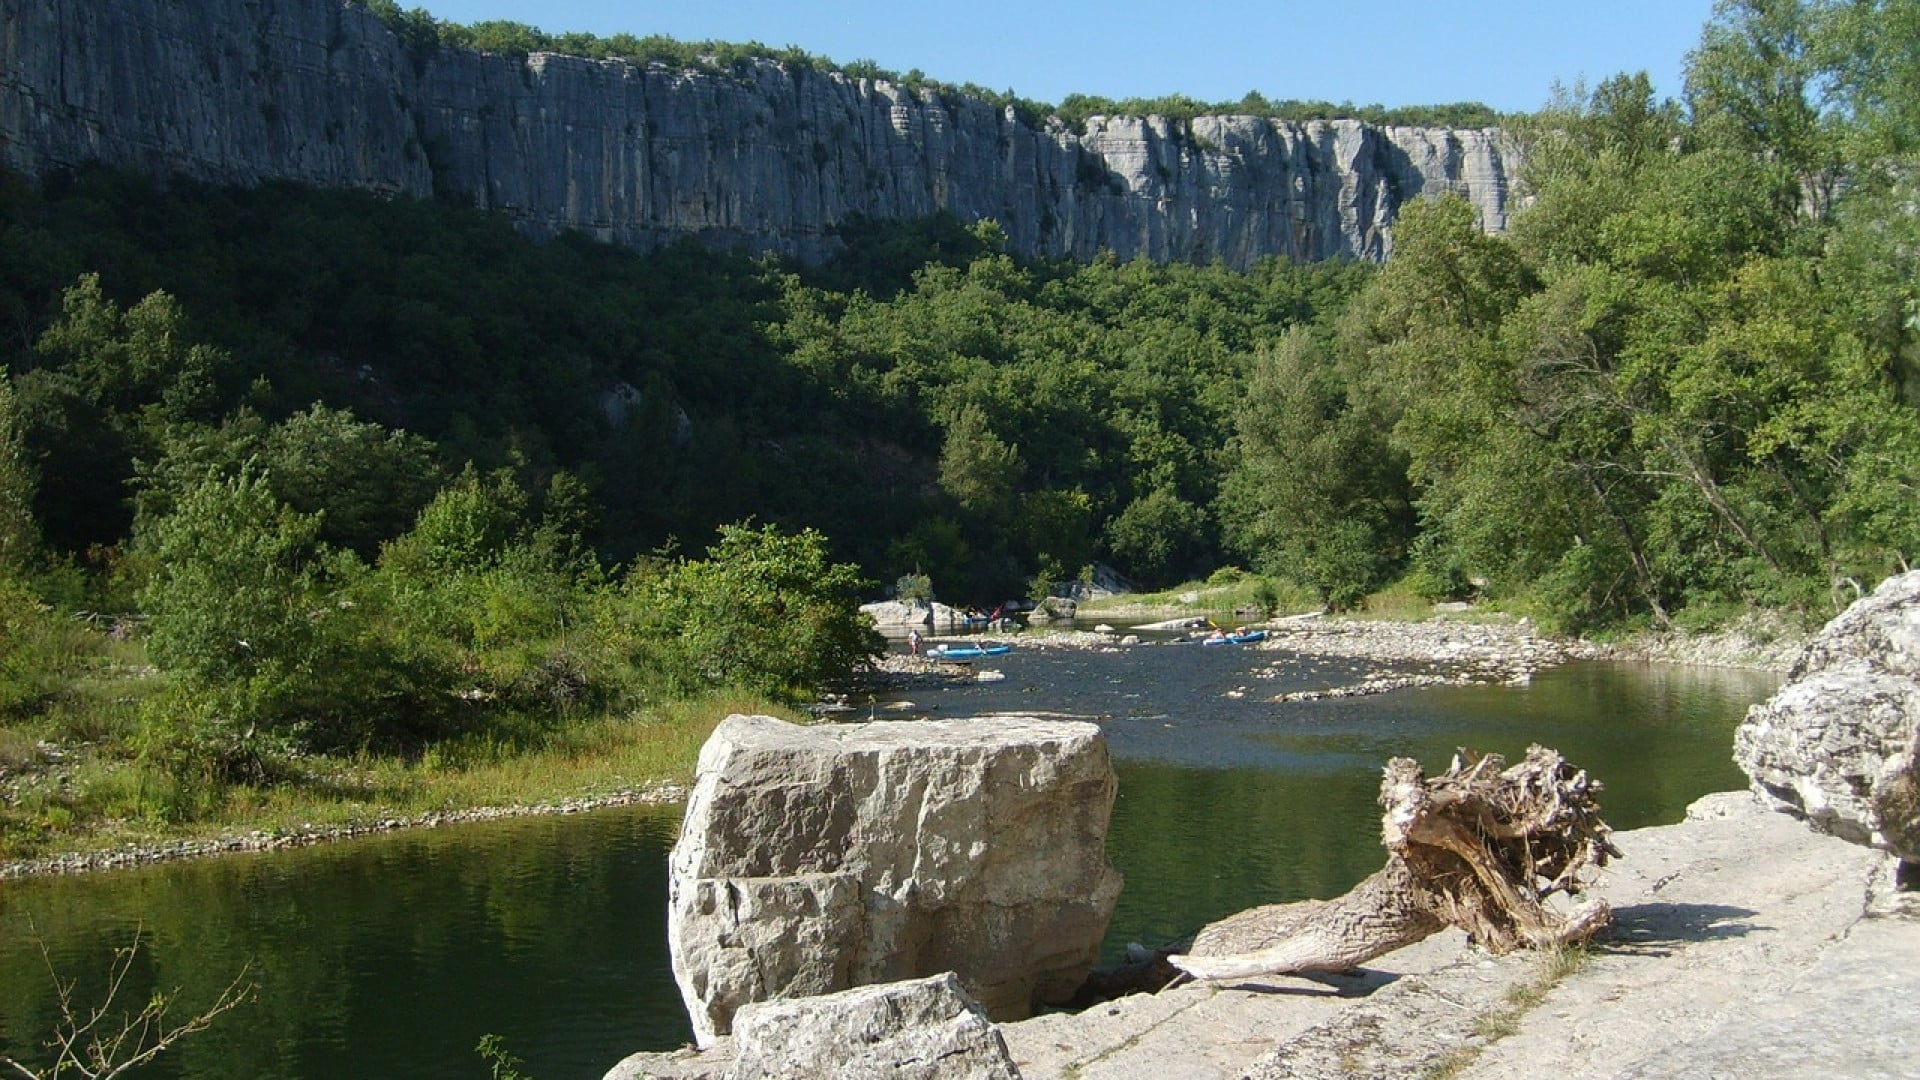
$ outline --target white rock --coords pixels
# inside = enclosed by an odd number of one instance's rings
[[[1920,571],[1891,578],[1828,624],[1805,649],[1789,675],[1789,681],[1772,698],[1752,708],[1735,735],[1735,757],[1757,791],[1781,809],[1805,817],[1816,830],[1892,852],[1907,863],[1920,863]]]
[[[853,989],[821,997],[744,1005],[735,1018],[734,1061],[725,1080],[767,1080],[791,1077],[851,1080],[885,1077],[895,1080],[1016,1080],[1020,1075],[1000,1034],[950,971],[923,979]]]
[[[674,970],[701,1046],[729,1031],[735,1010],[750,1002],[828,992],[952,970],[996,1020],[1026,1016],[1036,1004],[1070,996],[1093,964],[1122,881],[1103,851],[1116,786],[1104,737],[1093,723],[1020,718],[797,727],[769,717],[732,716],[720,725],[701,752],[697,779],[671,860],[669,943]]]

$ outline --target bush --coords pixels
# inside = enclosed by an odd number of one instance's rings
[[[1253,603],[1260,611],[1263,618],[1270,619],[1274,617],[1279,607],[1281,599],[1278,591],[1271,580],[1261,576],[1255,583],[1253,595]]]
[[[289,737],[269,731],[250,720],[260,707],[246,696],[244,688],[198,691],[178,687],[149,699],[142,708],[143,726],[134,743],[142,761],[160,770],[178,786],[178,799],[169,816],[180,821],[194,816],[224,788],[235,784],[264,785],[291,773],[286,764],[296,749]]]
[[[151,621],[151,654],[156,663],[198,687],[227,687],[250,684],[264,697],[274,685],[296,680],[310,666],[317,612],[323,605],[323,553],[317,545],[318,516],[294,514],[275,499],[262,477],[249,471],[231,479],[211,478],[184,494],[176,510],[156,524],[152,546],[157,565],[154,577],[138,596]]]
[[[897,599],[903,602],[930,602],[934,595],[931,578],[925,574],[916,572],[902,575],[895,582],[895,594]]]
[[[722,686],[779,696],[808,692],[884,651],[885,643],[856,602],[865,585],[853,565],[829,563],[824,536],[810,529],[790,536],[771,526],[725,526],[704,559],[640,566],[627,584],[641,630],[639,647],[650,670],[672,693],[693,693]]]
[[[1409,571],[1405,578],[1406,585],[1423,599],[1433,603],[1470,599],[1475,587],[1460,561],[1458,550],[1444,543],[1437,532],[1422,533],[1413,545]]]
[[[1107,525],[1107,542],[1112,555],[1134,579],[1156,586],[1175,581],[1196,559],[1206,546],[1207,520],[1205,512],[1167,488],[1159,488],[1133,501]]]
[[[56,613],[23,585],[0,576],[0,656],[0,721],[35,713],[59,687],[66,633]]]

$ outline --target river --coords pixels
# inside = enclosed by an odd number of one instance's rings
[[[182,1010],[207,1001],[243,966],[258,996],[139,1075],[217,1080],[338,1077],[470,1078],[487,1074],[473,1047],[484,1033],[499,1034],[537,1080],[592,1080],[631,1050],[675,1048],[691,1038],[665,958],[664,856],[677,826],[677,810],[638,807],[387,835],[296,851],[230,856],[106,874],[0,882],[0,1052],[29,1060],[58,1017],[47,965],[79,981],[76,1000],[93,1000],[116,947],[144,941],[123,998],[138,1005],[155,989],[181,991]],[[1110,737],[1120,781],[1108,851],[1128,879],[1107,942],[1110,957],[1133,941],[1158,945],[1220,915],[1261,903],[1337,894],[1380,865],[1375,799],[1380,764],[1398,754],[1441,769],[1457,745],[1518,757],[1531,741],[1553,746],[1604,783],[1603,813],[1618,830],[1675,821],[1694,797],[1743,785],[1730,759],[1731,731],[1746,706],[1774,689],[1773,675],[1593,662],[1554,669],[1522,687],[1451,687],[1281,705],[1266,700],[1279,692],[1349,683],[1356,668],[1344,661],[1298,660],[1250,649],[1155,644],[1116,652],[1022,649],[989,662],[1005,679],[910,695],[915,709],[947,717],[994,711],[1069,712],[1098,718]]]

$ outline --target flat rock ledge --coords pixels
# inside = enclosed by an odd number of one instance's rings
[[[1355,973],[1184,986],[998,1027],[1022,1077],[1091,1080],[1262,1080],[1439,1075],[1500,1080],[1753,1076],[1887,1078],[1920,1076],[1920,1032],[1909,1020],[1920,1013],[1920,897],[1892,891],[1892,857],[1813,832],[1743,792],[1708,796],[1680,824],[1615,834],[1625,855],[1594,890],[1615,907],[1615,926],[1577,969],[1557,980],[1534,1007],[1514,1015],[1511,995],[1545,980],[1550,958],[1528,952],[1489,958],[1452,931],[1387,956]],[[684,1052],[631,1059],[612,1077],[719,1078],[731,1061],[722,1054]]]

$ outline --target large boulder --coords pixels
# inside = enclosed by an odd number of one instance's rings
[[[876,626],[881,628],[898,627],[924,629],[934,625],[934,607],[922,601],[887,600],[859,605],[859,610],[872,618]]]
[[[1758,791],[1781,809],[1804,817],[1816,830],[1895,853],[1909,867],[1920,863],[1920,743],[1916,742],[1916,721],[1920,719],[1920,571],[1891,578],[1828,624],[1800,655],[1780,692],[1751,709],[1735,736],[1735,757]]]
[[[1122,882],[1103,850],[1116,785],[1103,734],[1093,724],[1023,718],[799,727],[765,716],[731,716],[719,726],[700,754],[697,777],[671,861],[669,940],[672,964],[701,1046],[730,1031],[735,1010],[749,1002],[818,994],[952,971],[995,1019],[1018,1019],[1040,1004],[1070,997],[1094,962]]]
[[[930,630],[935,633],[952,633],[970,626],[967,613],[940,602],[888,600],[860,605],[860,610],[873,618],[875,625],[883,630],[888,628]]]

